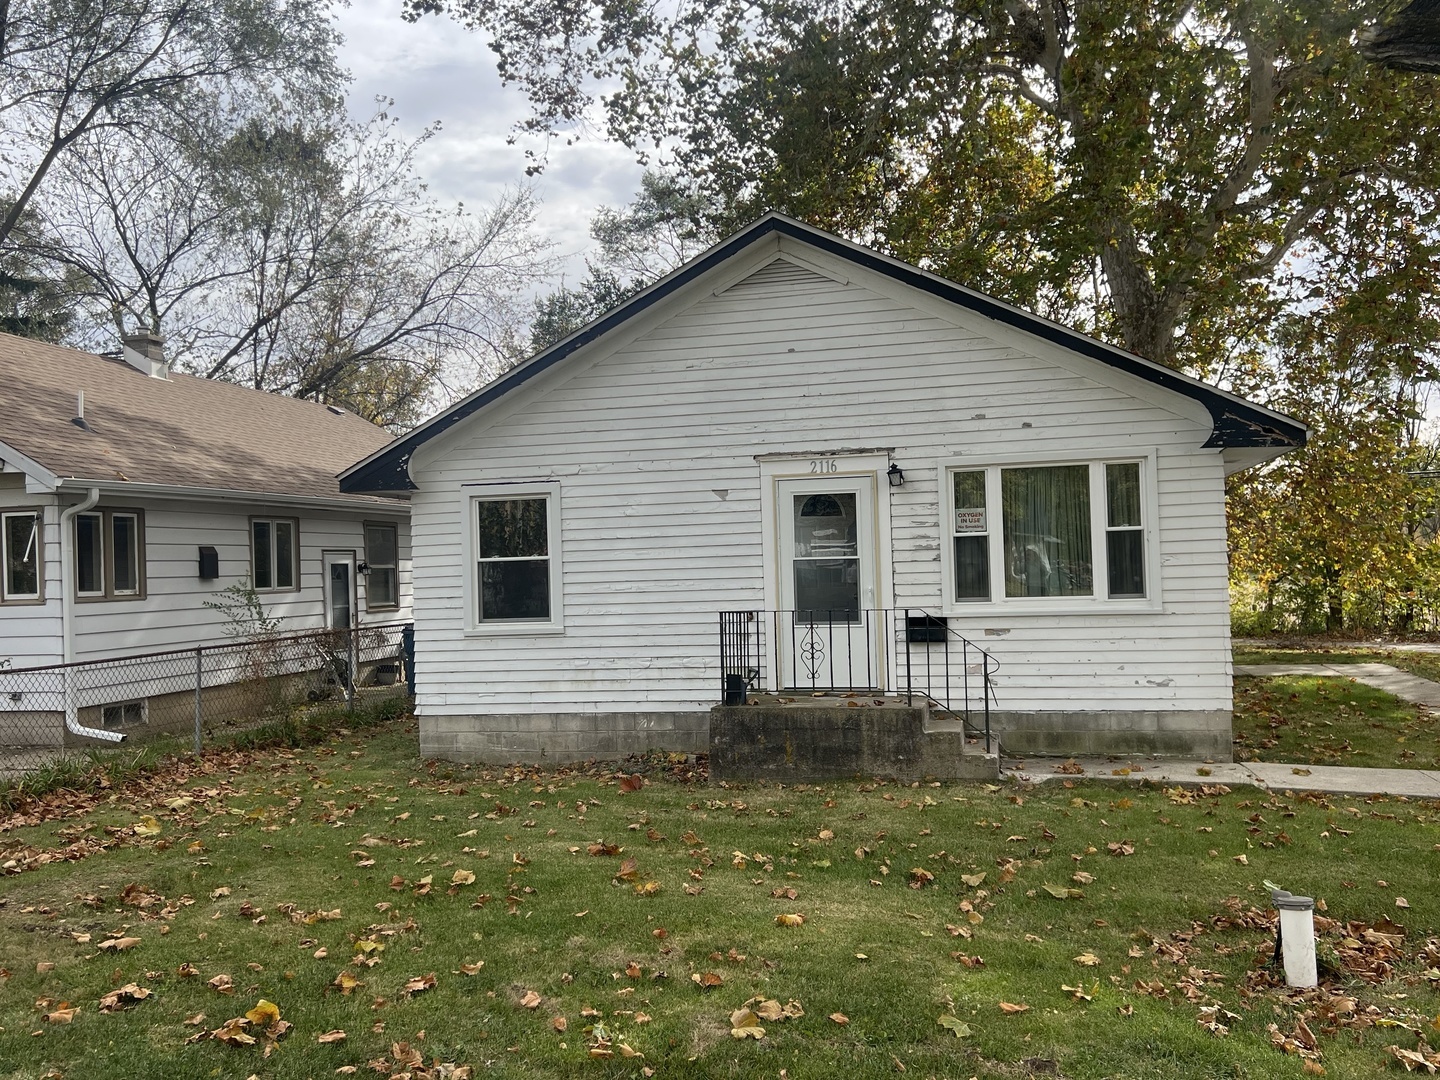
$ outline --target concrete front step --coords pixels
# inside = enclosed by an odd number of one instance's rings
[[[789,782],[877,775],[905,780],[936,779],[996,779],[1000,773],[998,756],[985,754],[983,742],[970,743],[958,724],[937,730],[927,707],[878,698],[864,707],[851,697],[806,700],[800,696],[761,695],[744,705],[714,707],[710,715],[710,768],[712,779],[771,779]]]

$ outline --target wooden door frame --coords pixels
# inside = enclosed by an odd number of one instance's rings
[[[780,555],[780,526],[778,512],[778,481],[854,477],[872,478],[873,492],[875,595],[874,608],[894,608],[890,492],[886,474],[892,459],[889,448],[856,451],[834,450],[756,455],[760,476],[764,608],[768,611],[780,610],[782,595],[780,580],[783,567]],[[877,645],[876,680],[880,688],[887,687],[892,664],[889,653],[893,645],[883,633]],[[777,642],[767,633],[767,669],[778,686],[780,657]],[[835,472],[826,471],[833,464]]]

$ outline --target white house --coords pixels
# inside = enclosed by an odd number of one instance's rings
[[[1228,759],[1232,702],[1223,478],[1303,444],[1306,429],[1291,419],[1003,303],[783,217],[771,214],[341,475],[347,494],[410,493],[415,554],[418,703],[422,752],[462,759],[568,758],[644,749],[703,750],[727,674],[757,691],[841,687],[862,707],[930,671],[927,695],[952,698],[994,664],[988,718],[1007,749],[1030,752],[1185,752]],[[721,665],[720,612],[733,612],[747,654]],[[947,650],[963,637],[994,658]],[[955,663],[937,692],[933,670],[949,657]]]
[[[402,621],[411,617],[408,505],[403,499],[341,493],[335,476],[342,467],[392,441],[385,430],[337,408],[168,371],[158,338],[144,333],[127,339],[121,357],[109,358],[0,334],[0,671],[197,646],[226,639],[227,615],[209,605],[238,583],[253,584],[267,614],[285,631]]]

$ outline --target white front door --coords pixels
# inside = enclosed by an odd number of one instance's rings
[[[884,685],[882,666],[885,618],[877,608],[877,565],[876,478],[874,473],[775,480],[780,610],[773,625],[780,688],[877,688]]]
[[[325,624],[328,629],[349,629],[354,625],[357,607],[355,577],[355,556],[353,552],[338,552],[328,551],[323,553]]]

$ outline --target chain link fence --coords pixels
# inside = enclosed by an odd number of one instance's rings
[[[290,717],[307,708],[353,708],[379,698],[406,695],[411,648],[408,622],[286,635],[264,635],[193,648],[42,667],[0,670],[0,780],[11,779],[70,755],[168,737],[186,739],[198,753],[208,741]]]

